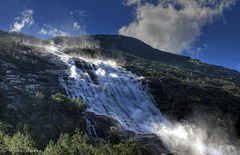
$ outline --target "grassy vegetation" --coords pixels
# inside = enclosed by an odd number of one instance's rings
[[[127,53],[124,53],[125,57],[127,58],[126,63],[118,59],[119,64],[126,68],[130,70],[137,70],[140,75],[144,75],[145,77],[152,78],[158,80],[165,78],[170,78],[178,80],[185,84],[194,85],[201,87],[207,87],[209,86],[223,89],[223,90],[227,91],[236,96],[240,96],[240,88],[239,77],[240,73],[236,73],[238,71],[233,71],[229,69],[208,64],[206,64],[196,60],[190,60],[186,63],[192,63],[192,67],[185,68],[177,65],[173,65],[160,62],[143,59]],[[236,74],[231,75],[226,73],[233,72]],[[194,67],[195,64],[198,67]]]

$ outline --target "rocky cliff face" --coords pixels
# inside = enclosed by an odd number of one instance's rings
[[[52,54],[47,52],[44,48],[40,48],[28,47],[23,45],[14,49],[10,48],[10,49],[7,48],[3,51],[9,51],[9,56],[3,53],[0,59],[1,79],[1,88],[7,90],[8,92],[7,96],[14,102],[19,101],[18,95],[17,91],[28,91],[31,93],[36,93],[37,89],[43,87],[48,87],[53,93],[60,92],[64,92],[64,89],[60,85],[58,81],[59,75],[66,75],[64,68],[66,68],[65,64],[58,59],[57,57]]]

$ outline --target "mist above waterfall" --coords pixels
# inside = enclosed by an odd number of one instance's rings
[[[231,141],[228,139],[226,134],[222,132],[219,131],[219,129],[211,129],[205,124],[198,125],[189,123],[176,123],[175,122],[174,127],[169,127],[164,124],[160,124],[155,122],[152,122],[149,128],[153,133],[157,134],[170,149],[176,154],[183,155],[181,154],[198,155],[233,155],[238,155],[239,153],[236,147],[237,146],[232,145]],[[212,133],[215,132],[217,133]]]
[[[91,36],[86,36],[74,37],[70,37],[64,36],[66,37],[56,37],[51,40],[53,40],[55,44],[61,45],[61,46],[63,49],[68,48],[92,48],[90,47],[99,48],[100,46],[100,41],[99,41],[95,39]]]

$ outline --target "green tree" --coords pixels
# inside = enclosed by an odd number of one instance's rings
[[[25,134],[23,134],[19,132],[16,133],[11,137],[7,135],[4,136],[4,140],[6,147],[9,150],[7,151],[14,152],[19,152],[17,153],[21,152],[23,154],[27,153],[33,150],[36,150],[35,145],[35,143],[31,137],[31,135],[29,133]]]
[[[71,149],[73,154],[82,154],[86,155],[90,154],[94,154],[94,152],[96,151],[96,147],[95,149],[90,143],[89,145],[90,141],[89,138],[87,134],[83,134],[81,131],[81,134],[79,129],[77,129],[76,128],[75,133],[72,137],[71,144]]]
[[[6,146],[4,140],[4,133],[1,129],[0,132],[0,151],[4,149]]]
[[[109,134],[110,138],[110,142],[113,144],[118,144],[120,142],[119,133],[117,127],[113,126],[111,127],[110,128]]]
[[[70,139],[69,135],[65,133],[66,134],[61,133],[56,145],[55,150],[56,148],[56,153],[59,155],[63,155],[70,154]]]

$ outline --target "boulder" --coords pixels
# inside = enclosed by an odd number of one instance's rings
[[[117,127],[119,131],[122,131],[123,129],[121,125],[116,119],[103,115],[99,115],[92,113],[88,112],[87,114],[87,118],[91,123],[91,124],[95,129],[98,137],[105,138],[107,138],[109,135],[110,127],[113,126]]]
[[[139,144],[141,150],[142,150],[144,155],[172,155],[172,153],[166,148],[161,140],[154,134],[136,134],[135,136],[134,134],[134,139],[138,142],[138,146]]]
[[[87,113],[87,117],[90,122],[95,129],[98,137],[102,138],[107,140],[109,137],[110,126],[114,126],[118,128],[120,138],[122,139],[127,138],[131,136],[135,139],[143,152],[144,155],[171,155],[171,152],[166,148],[161,140],[154,134],[135,134],[134,132],[127,130],[123,129],[123,128],[120,123],[116,119],[102,115],[98,115],[93,113]]]

